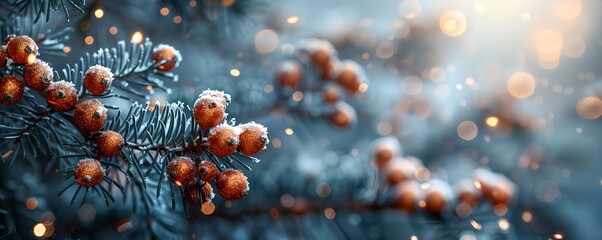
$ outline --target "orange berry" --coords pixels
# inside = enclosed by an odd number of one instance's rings
[[[102,103],[97,100],[87,100],[79,103],[76,106],[73,115],[75,124],[81,131],[89,133],[98,131],[102,129],[106,121],[107,117],[107,110]]]
[[[318,39],[310,39],[302,46],[302,50],[308,53],[310,57],[311,62],[315,65],[321,68],[326,68],[331,59],[335,55],[336,51],[333,46],[329,41]]]
[[[113,74],[109,68],[100,65],[96,65],[91,67],[86,71],[83,82],[86,90],[95,95],[100,95],[106,92],[110,87],[113,80]]]
[[[73,83],[62,80],[63,81],[54,82],[50,84],[46,91],[45,95],[47,102],[52,110],[60,112],[64,112],[74,109],[78,98],[77,91],[74,86]]]
[[[15,64],[22,65],[30,65],[36,62],[38,51],[38,47],[34,40],[28,36],[22,35],[14,37],[9,41],[7,45],[7,49],[8,57],[12,59]]]
[[[356,62],[346,61],[343,65],[336,79],[338,83],[342,86],[349,92],[354,94],[359,92],[361,83],[363,82],[363,73],[361,72],[361,68]]]
[[[417,202],[423,199],[423,195],[424,195],[423,191],[420,187],[419,183],[415,181],[408,181],[397,185],[395,190],[393,204],[392,202],[393,207],[407,212],[411,212],[415,210]]]
[[[381,169],[394,158],[401,155],[401,145],[397,139],[393,137],[384,137],[374,141],[372,149],[374,162],[377,168]]]
[[[472,206],[476,205],[481,198],[482,193],[471,179],[463,179],[455,184],[454,190],[456,195],[456,197],[459,202],[466,203]]]
[[[80,186],[87,187],[93,187],[97,185],[102,179],[105,175],[104,169],[102,167],[99,161],[90,158],[86,158],[79,161],[74,169],[74,174],[75,180]]]
[[[214,127],[220,124],[226,115],[225,110],[226,105],[223,105],[223,99],[207,95],[201,95],[196,101],[194,105],[193,113],[195,121],[203,128],[206,129]]]
[[[318,48],[312,53],[311,57],[312,63],[318,66],[323,67],[330,61],[330,50],[326,48]]]
[[[389,161],[384,165],[382,166],[382,170],[384,174],[385,179],[389,185],[394,185],[407,180],[414,179],[416,170],[416,165],[408,161],[406,161],[401,158],[396,158]]]
[[[26,86],[32,89],[37,90],[41,90],[47,88],[51,83],[53,78],[52,69],[47,63],[39,60],[33,64],[25,68],[23,76],[24,81]]]
[[[300,64],[298,62],[288,61],[284,61],[279,67],[277,71],[277,78],[278,82],[281,86],[292,87],[297,86],[302,79],[302,72]]]
[[[218,193],[224,198],[231,201],[238,200],[246,196],[249,190],[249,184],[245,175],[241,171],[232,169],[228,169],[219,173],[216,179],[216,185]]]
[[[437,179],[434,179],[427,182],[429,186],[425,194],[425,199],[426,205],[425,207],[427,211],[433,214],[441,214],[445,209],[451,200],[453,195],[451,188],[448,183]]]
[[[223,92],[223,91],[207,89],[208,90],[204,90],[199,96],[207,96],[214,97],[220,99],[223,106],[226,107],[231,101],[231,97],[230,95]]]
[[[1,47],[0,48],[0,69],[5,67],[6,63],[7,53],[5,49]]]
[[[165,62],[157,67],[158,70],[167,72],[178,66],[182,58],[179,52],[174,47],[167,45],[161,44],[153,49],[153,59],[154,63],[159,63],[165,60]]]
[[[356,122],[356,117],[357,119],[356,113],[353,107],[343,102],[340,102],[335,105],[335,111],[329,117],[330,121],[337,127],[342,128],[349,126]]]
[[[493,205],[504,205],[508,206],[512,201],[514,195],[515,189],[514,184],[506,177],[500,174],[496,174],[498,180],[494,184],[491,190],[489,195],[485,196],[490,199]]]
[[[322,90],[323,96],[323,100],[327,103],[334,103],[340,100],[341,98],[342,93],[339,87],[329,84],[330,85],[326,85]]]
[[[216,178],[218,171],[218,169],[215,164],[209,161],[202,161],[198,163],[196,168],[198,177],[203,181],[208,182],[212,181]]]
[[[269,141],[267,134],[267,128],[260,124],[253,122],[243,124],[238,126],[242,131],[239,136],[240,142],[238,146],[238,150],[243,153],[247,155],[254,155],[265,149]]]
[[[240,142],[239,137],[240,129],[234,127],[226,124],[222,124],[210,130],[208,138],[209,150],[214,154],[220,157],[225,157],[235,152]]]
[[[123,138],[120,133],[113,131],[107,131],[100,134],[97,140],[97,146],[98,152],[101,156],[106,157],[115,157],[120,154],[125,142]]]
[[[14,76],[7,76],[0,79],[0,103],[7,105],[11,105],[15,104],[20,101],[23,97],[24,93],[24,85],[21,80]]]
[[[192,183],[194,180],[196,170],[193,162],[190,158],[186,157],[179,157],[170,161],[168,167],[168,176],[169,180],[178,186],[183,186]]]

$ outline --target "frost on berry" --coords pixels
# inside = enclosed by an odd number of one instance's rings
[[[21,80],[14,76],[6,76],[0,80],[0,103],[7,105],[12,105],[17,103],[23,98],[24,92],[24,85]]]
[[[176,67],[178,67],[180,62],[182,59],[180,52],[176,50],[176,49],[169,45],[163,44],[158,44],[153,50],[153,61],[156,63],[163,63],[156,68],[160,71],[169,71]]]
[[[89,68],[86,72],[84,76],[84,87],[91,93],[95,95],[99,95],[104,93],[110,88],[111,84],[114,79],[114,75],[109,68],[100,65],[96,65]]]
[[[73,109],[78,99],[77,91],[75,88],[73,83],[62,80],[60,81],[51,83],[51,85],[47,88],[45,96],[48,103],[52,110],[60,112],[65,112]]]
[[[235,152],[240,142],[239,136],[240,134],[240,129],[227,124],[223,124],[211,129],[209,133],[208,139],[209,149],[212,153],[220,157],[225,157]]]
[[[427,203],[425,209],[429,212],[433,214],[441,214],[448,206],[451,202],[453,198],[453,192],[450,186],[447,182],[437,179],[432,179],[427,182],[428,187],[425,191],[424,201]]]
[[[420,186],[420,184],[416,181],[407,181],[402,183],[395,186],[395,191],[392,205],[397,209],[402,210],[407,212],[411,212],[415,210],[416,206],[419,201],[423,200],[424,196],[424,193]]]
[[[10,34],[6,36],[3,41],[3,44],[6,45],[14,38],[17,36],[14,34]]]
[[[218,97],[207,94],[201,94],[194,104],[193,114],[195,120],[201,127],[206,129],[214,127],[220,124],[226,115],[225,110],[227,101],[225,97]]]
[[[355,123],[357,119],[356,113],[354,108],[348,104],[344,102],[340,102],[335,105],[335,110],[329,117],[330,121],[337,127],[342,128],[349,126]]]
[[[97,140],[97,147],[99,155],[106,157],[114,157],[118,156],[121,152],[122,148],[124,144],[124,140],[122,136],[118,132],[112,131],[107,131],[100,134]]]
[[[353,61],[344,61],[343,65],[340,69],[336,74],[337,75],[336,79],[338,83],[342,86],[350,93],[356,94],[360,92],[360,88],[361,84],[365,82],[365,77],[361,67],[357,63]]]
[[[383,171],[385,179],[390,185],[394,185],[404,181],[414,179],[416,175],[418,168],[422,166],[415,162],[404,158],[394,158],[382,166]]]
[[[75,125],[81,130],[88,133],[98,131],[102,129],[106,121],[107,117],[107,110],[102,103],[97,100],[87,100],[77,104],[74,111],[73,118],[74,116]]]
[[[239,136],[240,142],[238,148],[239,151],[247,155],[254,155],[265,149],[269,141],[267,129],[266,127],[260,124],[253,122],[248,123],[237,126],[240,128],[241,132]]]
[[[87,159],[83,159],[78,162],[74,169],[74,174],[75,180],[80,186],[87,187],[93,187],[97,185],[102,179],[105,175],[105,171],[98,160],[88,158]]]
[[[245,175],[241,171],[232,169],[228,169],[219,173],[216,180],[216,185],[218,193],[224,198],[231,201],[238,200],[246,196],[249,190],[249,184]]]
[[[322,90],[323,98],[324,102],[329,103],[334,103],[340,100],[342,95],[342,93],[339,87],[334,85],[335,84],[327,84],[329,85],[325,85]]]
[[[171,160],[169,163],[167,171],[168,171],[168,176],[171,182],[172,182],[178,186],[181,186],[189,184],[194,181],[195,174],[196,170],[193,162],[190,158],[186,157],[178,157],[178,158]]]
[[[224,107],[228,107],[227,106],[231,101],[231,95],[228,94],[222,91],[216,90],[207,89],[202,92],[201,93],[199,96],[200,97],[206,96],[218,98]]]
[[[514,183],[505,176],[501,174],[497,174],[485,169],[478,169],[474,171],[472,177],[473,181],[478,182],[483,196],[490,200],[493,205],[497,205],[499,204],[506,205],[510,204],[514,194],[515,189]]]
[[[218,169],[216,165],[213,163],[209,161],[202,161],[198,163],[197,162],[196,171],[197,169],[197,174],[200,180],[207,182],[212,181],[215,179],[218,173]]]
[[[394,158],[402,155],[401,145],[398,140],[394,137],[384,137],[386,138],[381,138],[374,141],[372,145],[373,160],[377,168],[382,168],[390,161]]]
[[[302,72],[300,64],[298,62],[290,61],[285,61],[279,66],[277,74],[277,79],[279,84],[283,86],[289,87],[293,87],[297,86],[302,79]]]
[[[300,48],[302,52],[306,54],[311,62],[316,65],[323,68],[327,67],[328,63],[336,56],[336,51],[333,45],[328,41],[320,39],[310,38],[312,39],[308,39],[301,43]]]
[[[8,56],[15,64],[28,66],[36,62],[38,51],[38,47],[34,40],[28,36],[22,35],[11,38],[7,45],[7,52]]]
[[[53,78],[52,69],[46,62],[39,60],[30,66],[26,67],[23,74],[23,78],[26,86],[32,89],[37,90],[41,90],[47,88],[51,83]]]
[[[482,194],[480,190],[475,183],[475,182],[470,179],[464,179],[457,182],[454,186],[454,190],[456,198],[459,202],[468,204],[470,206],[474,206],[481,200]]]

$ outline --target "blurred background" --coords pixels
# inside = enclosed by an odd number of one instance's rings
[[[240,122],[255,121],[268,127],[271,141],[267,149],[257,156],[261,161],[248,174],[251,190],[246,198],[232,203],[216,198],[210,206],[192,210],[189,219],[179,205],[174,211],[167,200],[150,212],[135,211],[128,205],[104,206],[101,200],[92,200],[81,207],[69,206],[69,197],[56,197],[63,181],[56,173],[37,174],[26,166],[2,167],[2,232],[15,239],[41,237],[88,239],[97,238],[218,239],[602,239],[602,122],[602,92],[600,60],[602,53],[601,2],[596,0],[467,0],[449,1],[383,0],[379,1],[339,0],[326,1],[212,0],[173,1],[98,0],[85,3],[85,14],[73,11],[68,22],[60,12],[53,13],[50,22],[38,21],[39,28],[57,31],[69,27],[73,29],[63,51],[67,56],[50,56],[45,59],[58,69],[101,47],[114,47],[120,40],[140,42],[145,38],[174,46],[184,58],[175,72],[180,78],[166,84],[172,91],[152,91],[147,100],[165,102],[181,101],[191,106],[200,92],[208,88],[226,91],[233,96],[228,112]],[[455,198],[447,198],[445,214],[406,213],[381,202],[391,201],[394,188],[383,183],[384,173],[374,165],[374,142],[381,137],[396,139],[402,144],[399,155],[418,157],[429,173],[429,178],[442,180],[452,186],[482,167],[504,175],[515,185],[511,201],[503,211],[484,202],[470,216],[458,217]],[[331,43],[337,59],[356,62],[364,79],[361,94],[345,94],[344,100],[353,110],[350,123],[341,127],[332,119],[310,111],[323,108],[326,103],[309,98],[318,91],[310,87],[289,96],[278,80],[278,72],[284,62],[298,60],[303,66],[303,82],[322,86],[319,72],[303,59],[303,43],[312,38],[323,39]],[[4,17],[8,16],[13,1],[4,1],[0,6]],[[116,99],[115,104],[127,110],[131,102]],[[34,229],[39,223],[47,223],[41,232]]]

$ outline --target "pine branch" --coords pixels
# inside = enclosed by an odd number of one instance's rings
[[[56,116],[51,116],[53,111],[45,107],[38,104],[35,97],[31,94],[31,90],[28,90],[24,99],[17,106],[19,111],[13,112],[5,106],[0,107],[0,115],[7,117],[0,122],[2,127],[0,131],[0,148],[2,151],[1,159],[11,165],[19,158],[23,160],[27,160],[35,169],[40,169],[41,165],[34,161],[40,157],[51,156],[54,149],[53,143],[61,144],[63,140],[57,133],[57,129],[65,130],[64,120]]]
[[[222,170],[230,168],[252,170],[245,162],[258,163],[258,159],[236,151],[228,157],[219,157],[207,149],[207,139],[210,133],[210,129],[202,129],[194,120],[192,110],[180,102],[162,106],[158,103],[151,105],[147,102],[143,105],[136,103],[132,104],[127,114],[122,117],[120,111],[109,121],[103,131],[113,131],[121,133],[125,143],[121,154],[119,158],[129,164],[129,176],[134,179],[136,191],[141,192],[147,189],[148,181],[156,182],[155,187],[157,197],[161,197],[161,190],[165,190],[165,185],[162,186],[163,178],[167,173],[167,166],[175,157],[187,156],[198,161],[205,159],[211,161]],[[82,147],[94,148],[93,141],[87,144],[82,144]],[[174,192],[170,190],[173,199],[175,199]],[[172,201],[172,208],[175,208],[175,201]],[[234,121],[230,121],[229,125],[235,125]],[[222,119],[222,123],[226,124],[226,119]],[[147,207],[151,202],[145,202]],[[173,183],[168,183],[170,188]],[[145,195],[140,197],[144,199]]]
[[[81,97],[86,97],[86,92],[83,85],[83,77],[88,69],[93,66],[99,65],[109,68],[113,74],[115,80],[112,86],[128,94],[130,94],[142,99],[150,97],[142,91],[149,92],[156,88],[160,89],[170,94],[170,89],[164,86],[164,80],[177,81],[177,75],[170,72],[157,71],[157,66],[164,64],[166,62],[153,62],[153,43],[147,38],[143,43],[139,44],[131,43],[128,47],[124,41],[119,41],[116,48],[102,48],[92,54],[87,53],[76,63],[72,65],[68,65],[60,71],[55,71],[55,78],[64,80],[74,83],[76,88],[82,95]],[[105,95],[97,96],[102,98],[117,97],[129,99],[128,97],[109,92]]]
[[[43,55],[66,56],[65,48],[67,47],[65,44],[69,38],[69,35],[73,32],[72,28],[68,27],[56,32],[46,28],[43,24],[34,24],[31,19],[20,16],[13,15],[8,17],[0,17],[0,36],[7,36],[12,34],[17,35],[23,35],[32,36],[36,42],[39,48],[39,52]]]
[[[13,52],[2,71],[2,77],[16,79],[25,81],[28,87],[5,96],[4,92],[2,97],[17,98],[16,106],[0,105],[0,115],[4,115],[0,120],[0,143],[1,157],[3,161],[11,164],[17,159],[28,160],[38,173],[41,168],[36,160],[46,157],[52,159],[46,168],[47,172],[58,160],[63,173],[69,177],[74,176],[73,165],[83,158],[101,158],[92,154],[93,144],[90,133],[81,129],[82,125],[78,125],[76,117],[69,112],[76,106],[58,109],[48,101],[48,92],[40,90],[34,90],[25,79],[29,76],[24,73],[35,63],[29,62],[25,64],[12,60],[21,57]],[[172,60],[175,66],[180,59],[176,52],[176,59],[154,62],[152,44],[148,39],[142,44],[133,44],[127,50],[124,42],[120,42],[117,48],[107,49],[102,49],[92,55],[88,54],[80,60],[80,64],[74,64],[73,68],[68,65],[60,75],[58,71],[54,71],[54,79],[66,79],[62,86],[71,87],[68,82],[74,82],[75,93],[69,93],[61,90],[60,94],[73,94],[80,95],[78,99],[120,97],[111,90],[101,95],[94,95],[89,88],[84,87],[83,80],[93,66],[102,65],[110,67],[107,71],[111,71],[110,76],[119,82],[121,87],[125,88],[130,83],[145,84],[144,89],[150,89],[154,87],[167,90],[163,85],[161,78],[177,78],[172,72],[167,72],[163,65]],[[101,185],[97,185],[92,188],[99,196],[103,196],[108,204],[109,200],[115,201],[112,193],[108,191]],[[110,178],[102,177],[108,187],[114,186],[124,192],[124,187],[118,182]],[[102,165],[122,172],[126,174],[120,165],[107,161],[100,161]],[[59,192],[59,196],[76,183],[72,182]],[[33,41],[26,38],[14,38],[10,41]],[[82,187],[80,186],[72,198],[73,203]],[[137,88],[129,87],[125,90],[131,93]],[[85,187],[84,200],[87,195],[89,187]],[[53,156],[55,151],[64,152],[57,156]],[[47,101],[50,107],[46,107],[41,103]],[[164,72],[157,72],[155,68],[162,68]],[[19,91],[24,91],[23,97],[19,97]],[[35,78],[27,81],[42,81]],[[41,70],[49,72],[43,74],[53,74],[48,70]],[[96,70],[88,74],[97,74]],[[163,138],[164,142],[172,140]],[[164,131],[164,135],[169,132]]]
[[[27,16],[31,16],[35,24],[40,20],[42,16],[45,16],[45,22],[49,22],[51,14],[59,10],[63,13],[68,21],[70,20],[70,9],[75,9],[83,13],[84,13],[85,0],[17,0],[12,3],[12,11],[22,13]]]

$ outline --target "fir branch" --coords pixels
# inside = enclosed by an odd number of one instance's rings
[[[26,97],[16,106],[20,111],[13,112],[6,107],[0,107],[0,114],[7,118],[0,122],[2,127],[0,131],[0,147],[2,154],[0,157],[4,163],[8,161],[10,166],[18,158],[28,160],[34,168],[39,169],[40,167],[38,163],[33,161],[39,157],[52,155],[53,148],[51,144],[55,142],[60,144],[63,140],[54,128],[60,128],[65,126],[61,124],[53,124],[53,122],[60,123],[60,120],[54,116],[50,116],[55,112],[47,108],[36,103],[36,98],[31,95],[32,90],[28,89]]]
[[[70,35],[73,31],[73,29],[69,27],[63,29],[59,31],[54,32],[50,29],[47,29],[44,24],[34,24],[31,19],[25,17],[14,15],[5,18],[0,15],[0,36],[4,37],[12,34],[17,35],[27,35],[32,37],[36,42],[39,48],[39,52],[43,55],[66,56],[65,47],[68,47],[64,44],[69,40]]]
[[[189,154],[194,156],[199,147],[195,140],[199,135],[200,129],[196,123],[190,118],[191,114],[189,109],[184,108],[184,104],[180,103],[166,104],[164,107],[159,104],[151,105],[148,102],[143,105],[137,103],[133,103],[128,112],[123,118],[119,117],[122,114],[119,112],[116,117],[112,118],[107,125],[104,131],[110,131],[120,132],[126,143],[123,151],[122,158],[129,163],[130,168],[134,168],[132,174],[145,186],[148,177],[154,170],[163,174],[164,169],[156,167],[167,163],[176,154],[181,155],[185,155]],[[156,191],[160,192],[160,186]],[[158,187],[161,184],[159,179]]]
[[[12,3],[12,11],[22,13],[27,16],[31,15],[31,19],[32,17],[35,24],[40,20],[42,16],[45,16],[45,22],[48,22],[52,13],[59,10],[63,13],[68,21],[70,20],[70,9],[75,9],[83,13],[84,13],[85,0],[17,0]]]
[[[63,69],[59,71],[55,71],[55,78],[73,82],[81,97],[85,97],[86,92],[83,85],[83,78],[87,70],[91,67],[97,65],[103,66],[109,68],[114,75],[115,79],[112,86],[129,94],[131,94],[143,99],[149,97],[144,91],[151,91],[157,88],[169,93],[170,89],[165,86],[163,81],[168,80],[177,81],[177,75],[170,72],[161,72],[156,70],[157,67],[165,62],[153,62],[153,43],[147,38],[142,44],[130,43],[128,47],[124,41],[117,42],[117,48],[101,48],[92,54],[88,53],[81,57],[78,63],[72,65],[68,65]],[[99,97],[106,98],[115,96],[124,98],[115,93],[109,92],[104,96]]]
[[[5,116],[0,121],[0,125],[4,126],[0,131],[0,145],[1,153],[0,157],[3,161],[13,163],[18,157],[27,160],[36,168],[40,168],[35,159],[42,157],[50,157],[53,165],[58,159],[65,159],[69,162],[74,163],[75,157],[80,154],[68,154],[72,151],[84,150],[91,154],[82,141],[88,141],[89,134],[80,132],[73,122],[73,116],[67,113],[58,113],[40,105],[39,102],[46,102],[42,93],[26,87],[24,99],[19,102],[16,107],[0,105],[0,114]],[[93,96],[86,93],[83,84],[84,72],[88,67],[100,64],[109,66],[115,73],[114,77],[122,82],[121,86],[127,86],[127,81],[141,81],[153,86],[167,90],[159,77],[168,78],[176,78],[174,74],[167,72],[157,73],[154,69],[164,62],[154,63],[152,59],[152,44],[148,39],[142,44],[132,44],[130,49],[126,49],[125,43],[121,42],[117,48],[100,50],[94,54],[86,54],[86,57],[80,59],[80,65],[74,64],[73,69],[69,65],[62,71],[64,79],[75,83],[83,99]],[[23,76],[24,67],[12,64],[5,68],[2,74]],[[78,144],[69,144],[59,149],[67,153],[59,157],[52,157],[55,146],[61,146],[71,140],[76,140]],[[99,97],[106,98],[120,96],[110,91]],[[54,79],[60,79],[61,75],[56,70]],[[71,165],[63,161],[62,165]],[[131,87],[126,90],[135,91]],[[51,164],[45,168],[49,170]]]

